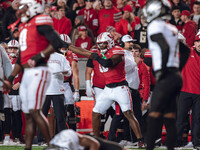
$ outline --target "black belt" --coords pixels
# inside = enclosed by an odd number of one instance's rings
[[[106,84],[106,86],[110,88],[114,88],[118,86],[124,86],[122,85],[128,86],[128,84],[126,80],[123,80],[125,81],[114,83]]]
[[[169,72],[176,72],[180,71],[179,68],[173,67],[168,67],[166,70]]]

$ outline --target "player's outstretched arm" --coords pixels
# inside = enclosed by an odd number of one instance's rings
[[[79,144],[84,147],[87,148],[89,148],[89,150],[99,150],[100,146],[100,143],[95,139],[91,137],[86,135],[82,135],[77,133],[77,134],[79,138]]]
[[[89,58],[90,57],[92,52],[89,51],[79,47],[77,47],[70,45],[69,47],[69,51],[70,50],[75,53],[82,55]]]
[[[100,64],[104,67],[114,67],[115,66],[123,60],[123,56],[121,55],[114,55],[110,58],[108,59],[104,59],[100,57],[97,53],[92,53],[90,58],[98,61],[99,63]]]

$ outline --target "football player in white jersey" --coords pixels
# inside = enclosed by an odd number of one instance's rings
[[[44,149],[45,150],[127,150],[115,142],[108,141],[100,138],[94,138],[90,136],[86,135],[82,135],[70,129],[66,129],[57,134],[50,142],[50,146]]]
[[[143,9],[144,14],[147,19],[148,24],[147,31],[149,43],[149,48],[152,54],[153,66],[157,83],[154,89],[151,101],[151,105],[148,119],[147,136],[147,150],[154,150],[154,143],[157,137],[158,130],[164,122],[166,129],[167,133],[166,142],[167,148],[171,150],[174,149],[175,144],[176,140],[176,126],[175,122],[176,112],[176,95],[182,87],[182,80],[181,75],[179,69],[180,58],[179,57],[179,45],[183,45],[178,41],[178,31],[176,27],[168,23],[165,21],[170,19],[170,12],[171,6],[168,0],[149,0],[146,5]]]

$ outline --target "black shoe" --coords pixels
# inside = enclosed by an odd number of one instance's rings
[[[162,144],[162,138],[160,138],[155,141],[155,145],[156,147],[160,147]]]
[[[193,150],[200,150],[200,146],[195,146],[194,145]]]

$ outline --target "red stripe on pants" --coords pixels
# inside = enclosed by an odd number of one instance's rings
[[[41,79],[40,80],[37,91],[36,96],[36,100],[35,109],[37,109],[38,99],[38,97],[39,93],[42,80],[43,79],[44,71],[42,71]]]
[[[48,73],[46,70],[46,73],[43,86],[42,89],[41,98],[40,105],[40,109],[41,107],[43,98],[44,88],[45,87]]]
[[[132,102],[132,98],[129,88],[126,86],[127,91],[130,99],[131,109],[132,111],[133,109]]]

